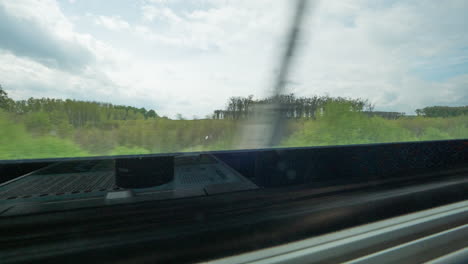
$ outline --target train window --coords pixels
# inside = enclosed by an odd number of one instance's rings
[[[0,160],[102,156],[276,147],[290,147],[455,139],[468,138],[467,64],[466,4],[462,1],[427,2],[415,1],[257,1],[154,0],[103,2],[89,0],[25,1],[1,1],[0,9]]]

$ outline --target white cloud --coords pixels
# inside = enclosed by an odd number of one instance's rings
[[[156,19],[163,20],[168,20],[172,23],[176,23],[181,21],[181,18],[175,14],[172,10],[166,7],[157,7],[155,6],[147,5],[142,7],[143,15],[144,19],[149,20],[147,21],[152,21]]]
[[[262,97],[271,83],[279,58],[290,13],[291,1],[247,0],[159,0],[143,1],[139,9],[141,16],[133,20],[126,12],[126,7],[121,7],[122,13],[113,15],[95,10],[85,10],[72,14],[76,19],[71,20],[54,0],[37,1],[7,1],[1,3],[12,21],[25,21],[43,31],[36,38],[41,38],[44,45],[18,50],[19,45],[5,47],[0,53],[0,81],[17,98],[36,96],[87,98],[154,108],[163,114],[172,116],[176,113],[203,116],[224,105],[227,97],[252,94]],[[467,63],[468,34],[464,30],[467,25],[465,14],[468,9],[466,1],[398,1],[390,3],[379,1],[323,1],[309,14],[291,80],[295,83],[287,89],[300,95],[329,94],[333,96],[344,96],[368,98],[377,104],[377,108],[410,112],[419,107],[436,104],[468,104],[467,74],[450,75],[439,80],[428,78],[429,71],[437,71]],[[79,65],[78,69],[67,70],[64,65]],[[31,32],[24,31],[23,36],[32,36]],[[80,24],[80,33],[74,28]],[[102,31],[102,26],[111,31]],[[42,43],[36,40],[29,43]]]
[[[411,113],[417,108],[437,104],[468,104],[466,100],[468,91],[464,91],[462,82],[453,78],[437,81],[415,74],[416,70],[435,66],[440,62],[443,69],[451,60],[468,62],[465,55],[460,56],[460,49],[468,44],[468,35],[463,32],[467,22],[459,22],[468,6],[460,1],[436,2],[396,2],[389,6],[374,6],[367,1],[350,8],[348,1],[323,1],[315,14],[315,25],[309,29],[308,35],[310,35],[306,50],[298,60],[297,71],[294,78],[301,81],[302,87],[296,88],[296,92],[304,94],[327,93],[331,95],[370,98],[380,109],[402,111]],[[457,92],[447,93],[447,88]]]
[[[121,104],[125,103],[122,91],[127,89],[109,78],[109,71],[121,61],[128,61],[128,56],[124,51],[118,50],[88,34],[77,33],[69,19],[65,17],[55,1],[44,0],[44,1],[13,1],[0,4],[0,14],[8,24],[3,24],[0,29],[7,33],[0,43],[0,61],[2,65],[0,80],[11,93],[14,98],[22,99],[30,97],[55,97],[105,101],[110,99]],[[48,14],[48,16],[38,15],[37,10]],[[135,98],[131,98],[132,103],[138,102]]]
[[[124,20],[118,16],[109,17],[107,16],[98,16],[95,20],[95,24],[101,25],[110,30],[123,30],[131,28],[127,21]]]
[[[147,2],[152,3],[159,4],[166,3],[170,2],[170,0],[146,0]]]
[[[66,19],[58,8],[53,5],[54,2],[48,1],[8,1],[0,4],[0,19],[2,22],[0,25],[0,33],[3,37],[0,40],[0,49],[7,50],[19,56],[28,57],[50,67],[61,68],[65,68],[72,71],[81,70],[89,64],[93,62],[94,57],[90,48],[90,37],[82,34],[76,34],[73,30],[72,24]],[[40,12],[47,12],[48,16],[40,16]]]

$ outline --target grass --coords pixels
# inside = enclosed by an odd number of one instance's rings
[[[6,112],[0,111],[0,160],[90,156],[105,155],[117,155],[216,150],[237,149],[236,138],[239,122],[229,120],[165,120],[167,119],[117,121],[98,127],[94,126],[77,129],[69,126],[64,121],[54,128],[53,124],[45,126],[32,120],[25,120]],[[287,134],[279,146],[288,147],[357,144],[430,140],[468,138],[468,116],[441,118],[405,117],[395,120],[389,120],[378,117],[369,117],[359,112],[347,111],[348,107],[344,104],[328,105],[323,115],[319,115],[316,120],[301,119],[288,121],[287,128]],[[45,121],[47,117],[40,116]]]

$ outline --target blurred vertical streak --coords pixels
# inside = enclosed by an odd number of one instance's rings
[[[281,100],[280,96],[286,93],[285,85],[289,76],[291,67],[294,57],[297,53],[297,43],[300,36],[302,24],[309,5],[309,0],[294,0],[295,7],[291,21],[291,25],[288,32],[286,46],[283,54],[280,58],[279,71],[275,78],[272,93],[269,94],[273,99],[271,103],[254,106],[252,118],[246,121],[241,131],[241,135],[240,148],[258,148],[271,147],[279,144],[283,134],[284,128],[286,122],[283,109],[286,107]]]

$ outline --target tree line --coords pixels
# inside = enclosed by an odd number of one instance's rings
[[[93,102],[65,99],[67,100],[48,98],[39,98],[41,99],[30,98],[27,100],[20,100],[16,101],[8,97],[8,94],[4,91],[0,84],[0,107],[6,111],[20,115],[25,115],[35,113],[45,113],[53,119],[67,119],[70,125],[76,128],[84,127],[90,125],[98,125],[106,121],[119,120],[138,120],[153,119],[158,117],[157,113],[152,109],[148,110],[144,108],[138,108],[130,106],[114,105],[109,103]]]
[[[323,111],[325,106],[332,103],[345,104],[350,106],[350,111],[371,111],[374,109],[374,105],[367,100],[359,98],[356,99],[340,97],[319,96],[307,97],[297,97],[293,94],[286,95],[272,96],[261,99],[254,99],[253,95],[245,97],[233,97],[229,98],[225,109],[215,110],[213,114],[213,119],[224,119],[233,120],[244,119],[252,117],[255,113],[254,109],[263,105],[267,105],[272,103],[276,103],[281,106],[280,110],[283,116],[289,119],[297,119],[302,118],[311,119],[315,119],[317,112]]]
[[[101,125],[107,121],[120,120],[141,120],[154,119],[159,117],[155,110],[121,105],[115,105],[108,103],[83,101],[67,99],[66,100],[49,98],[30,98],[26,100],[12,100],[0,84],[0,108],[12,113],[23,115],[30,113],[47,113],[53,119],[63,119],[64,114],[69,124],[76,128]],[[368,99],[322,96],[298,97],[291,93],[287,95],[271,96],[266,98],[254,99],[253,95],[245,97],[237,96],[228,99],[225,109],[219,109],[214,111],[211,117],[215,119],[236,120],[251,118],[255,113],[254,108],[274,103],[279,104],[282,115],[289,119],[316,119],[317,113],[323,113],[327,104],[345,104],[350,106],[350,111],[362,112],[368,116],[377,116],[389,119],[397,119],[403,117],[406,113],[394,112],[374,111],[374,106]],[[416,110],[417,116],[434,117],[451,117],[463,115],[468,115],[468,106],[451,107],[447,106],[431,106]]]
[[[415,110],[418,116],[433,117],[452,117],[464,115],[468,115],[468,106],[451,107],[447,106],[433,106]]]
[[[376,116],[388,119],[398,119],[407,115],[402,112],[374,111],[375,106],[368,99],[323,96],[303,97],[297,97],[293,94],[274,96],[261,99],[254,99],[253,95],[245,97],[238,96],[229,98],[227,103],[225,109],[219,109],[214,111],[212,115],[212,119],[218,119],[235,120],[251,118],[255,113],[255,108],[274,103],[280,104],[280,110],[283,116],[289,119],[298,119],[302,118],[309,119],[316,119],[317,113],[323,113],[327,105],[334,104],[342,104],[349,105],[349,111],[360,112],[370,117]],[[459,106],[455,107],[445,106],[431,106],[420,109],[416,109],[416,115],[426,117],[452,117],[468,115],[468,106]]]

